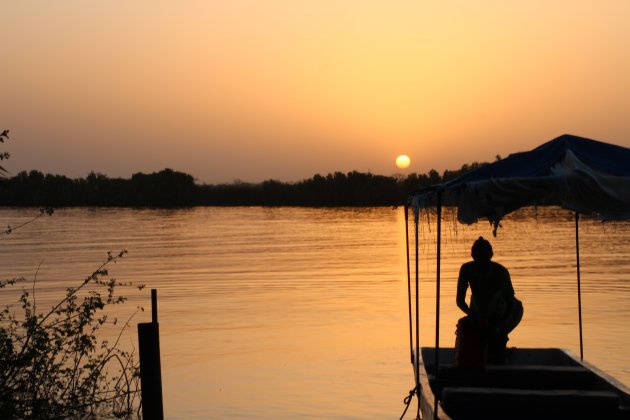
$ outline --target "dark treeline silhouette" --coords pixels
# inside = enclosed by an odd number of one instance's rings
[[[137,173],[132,175],[131,179],[113,178],[92,172],[85,178],[73,179],[60,175],[44,174],[36,170],[19,172],[15,177],[0,179],[0,206],[45,207],[101,206],[110,207],[174,207],[209,206],[386,206],[403,204],[410,193],[421,188],[449,180],[486,163],[465,164],[458,170],[446,170],[442,175],[433,169],[425,174],[412,173],[405,177],[400,175],[392,177],[354,171],[347,173],[337,172],[323,176],[318,174],[309,179],[291,183],[269,180],[256,184],[237,181],[230,184],[197,184],[191,175],[167,169],[149,174]]]

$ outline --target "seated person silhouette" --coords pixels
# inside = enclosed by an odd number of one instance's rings
[[[464,333],[463,329],[468,329],[469,333],[478,336],[472,341],[467,341],[481,348],[468,349],[487,359],[479,360],[478,364],[482,366],[486,363],[497,364],[505,363],[506,346],[508,339],[508,333],[512,331],[520,321],[523,313],[521,302],[516,299],[509,272],[504,266],[491,260],[493,256],[493,251],[490,242],[480,236],[474,243],[471,250],[472,261],[466,262],[461,266],[458,279],[456,301],[457,305],[467,316],[461,319],[458,325],[458,339]],[[466,302],[466,295],[469,285],[471,290],[470,306]],[[460,347],[459,351],[468,351]]]

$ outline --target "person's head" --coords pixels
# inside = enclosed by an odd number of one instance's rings
[[[488,241],[481,236],[473,243],[471,250],[471,255],[474,261],[481,264],[488,263],[491,259],[493,255],[492,247],[489,241]]]

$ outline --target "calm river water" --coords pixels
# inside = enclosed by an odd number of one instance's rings
[[[402,208],[328,209],[250,207],[246,208],[199,208],[180,210],[62,209],[0,239],[0,279],[23,276],[29,289],[36,274],[36,293],[38,306],[50,305],[68,286],[76,286],[106,258],[108,250],[127,249],[129,254],[109,269],[111,277],[148,286],[142,292],[132,287],[124,291],[130,301],[116,309],[121,320],[133,313],[138,304],[150,308],[150,287],[158,290],[165,417],[169,418],[336,419],[398,419],[404,408],[402,401],[414,384],[409,352],[404,214]],[[524,318],[508,345],[562,347],[579,354],[576,287],[574,217],[564,210],[530,209],[505,219],[496,239],[492,238],[491,227],[483,222],[469,227],[452,223],[453,215],[447,212],[443,243],[441,344],[453,346],[455,321],[461,316],[453,303],[458,266],[468,258],[471,244],[480,234],[492,240],[496,260],[509,267],[516,292],[526,308]],[[630,333],[627,326],[630,313],[630,224],[582,220],[580,225],[585,359],[630,385]],[[435,281],[434,269],[435,237],[434,216],[423,215],[420,225],[421,341],[433,346]],[[35,209],[0,209],[0,226],[15,226],[37,214]],[[136,315],[124,345],[133,346],[136,323],[150,321],[150,310]],[[1,289],[0,304],[9,304],[16,291]]]

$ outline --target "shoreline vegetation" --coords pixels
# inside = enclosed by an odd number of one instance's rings
[[[337,172],[324,175],[316,174],[311,178],[296,182],[287,183],[271,179],[258,183],[250,183],[239,181],[227,184],[197,184],[193,176],[167,168],[150,174],[134,173],[130,179],[110,178],[103,174],[91,172],[86,178],[72,179],[62,175],[44,174],[38,170],[23,171],[12,177],[0,178],[0,206],[9,207],[180,207],[207,206],[295,206],[318,207],[355,206],[394,206],[403,205],[410,193],[424,187],[453,179],[462,174],[487,164],[474,162],[455,170],[446,170],[441,174],[433,169],[424,174],[413,173],[406,175],[385,176],[354,171],[346,173]]]
[[[35,271],[30,287],[25,287],[26,278],[21,276],[0,279],[0,289],[21,285],[21,293],[18,300],[8,304],[0,312],[0,418],[131,418],[141,410],[140,379],[140,366],[135,357],[135,348],[128,352],[120,348],[119,343],[125,332],[129,330],[131,319],[144,308],[138,307],[123,325],[112,343],[98,334],[104,324],[118,325],[117,318],[107,320],[111,315],[104,308],[125,303],[127,298],[115,292],[119,286],[131,286],[131,283],[120,282],[113,278],[105,279],[109,274],[108,267],[128,252],[123,250],[116,254],[108,251],[106,260],[88,276],[66,291],[53,306],[42,311],[36,300],[36,289],[41,262]],[[0,165],[0,198],[9,191],[18,192],[22,186],[31,186],[22,194],[8,198],[22,200],[49,200],[49,194],[60,193],[57,189],[82,184],[82,180],[70,180],[64,177],[46,176],[36,171],[19,173],[16,178],[6,179],[7,170]],[[52,215],[54,211],[51,206],[42,206],[37,214],[15,226],[9,225],[0,235],[9,235],[45,215]],[[9,129],[0,132],[0,144],[9,139]],[[9,152],[0,152],[0,162],[10,157]],[[144,288],[143,284],[136,286],[140,291]]]

